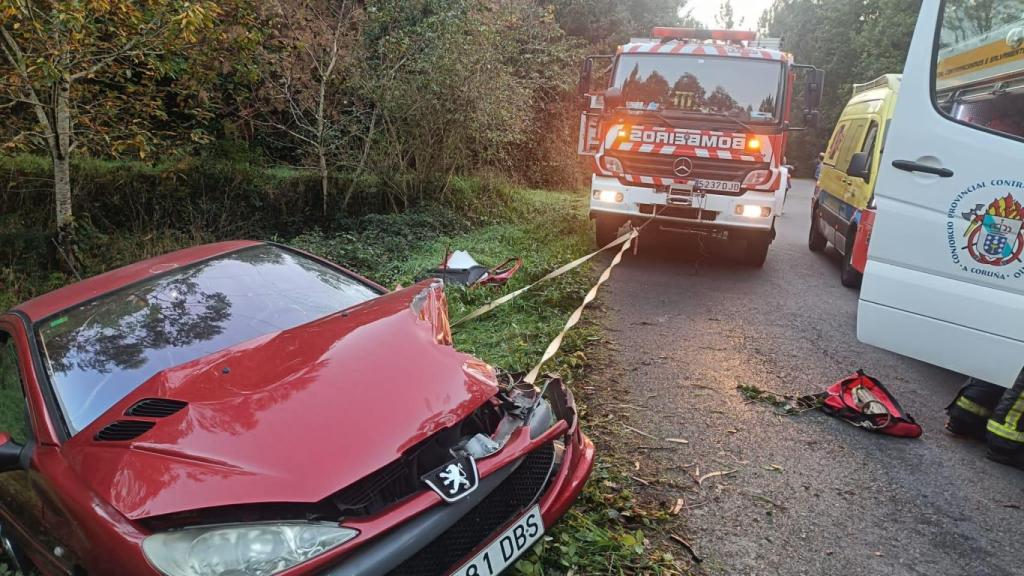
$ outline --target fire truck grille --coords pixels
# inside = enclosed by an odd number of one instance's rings
[[[693,165],[693,171],[690,177],[711,180],[731,181],[742,182],[750,171],[761,169],[766,169],[770,167],[768,163],[760,162],[745,162],[741,161],[691,157]],[[669,178],[676,178],[673,167],[676,156],[649,153],[631,152],[620,152],[614,154],[622,163],[625,174]]]

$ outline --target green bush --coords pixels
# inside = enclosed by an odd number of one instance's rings
[[[187,232],[203,231],[218,237],[252,236],[297,233],[311,225],[330,226],[338,213],[350,216],[393,210],[372,178],[362,178],[353,185],[350,177],[340,174],[332,175],[332,188],[337,191],[328,207],[328,215],[323,214],[319,177],[311,172],[280,168],[269,169],[253,163],[214,157],[177,159],[152,165],[140,162],[80,159],[72,164],[74,214],[80,222],[86,222],[102,231],[125,231],[134,233],[166,229]],[[45,230],[53,227],[52,172],[48,159],[30,155],[0,157],[0,211],[6,220],[16,220],[17,227],[28,230]],[[344,210],[340,206],[342,195],[352,187],[353,194]]]

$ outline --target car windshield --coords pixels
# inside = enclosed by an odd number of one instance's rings
[[[64,311],[35,326],[47,371],[72,434],[77,433],[156,373],[260,336],[295,327],[379,296],[375,290],[348,275],[303,256],[272,245],[263,245],[238,251],[163,274]]]
[[[622,90],[627,108],[671,112],[726,115],[750,123],[776,123],[781,117],[780,92],[782,85],[782,63],[776,61],[707,56],[660,54],[623,54],[619,59],[612,85]]]

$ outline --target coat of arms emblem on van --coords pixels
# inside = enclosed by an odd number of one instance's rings
[[[998,198],[987,206],[979,204],[972,210],[962,215],[969,223],[963,237],[967,239],[966,248],[971,257],[979,263],[991,266],[1005,266],[1021,260],[1021,256],[1024,251],[1024,235],[1022,231],[1024,223],[1024,210],[1019,202],[1011,194]]]

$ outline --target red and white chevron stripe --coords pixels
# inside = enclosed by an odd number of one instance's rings
[[[720,56],[781,61],[792,61],[792,55],[787,53],[775,50],[747,48],[722,44],[706,44],[671,41],[669,42],[633,43],[618,47],[618,53],[636,54],[640,53],[669,54],[686,54]]]

